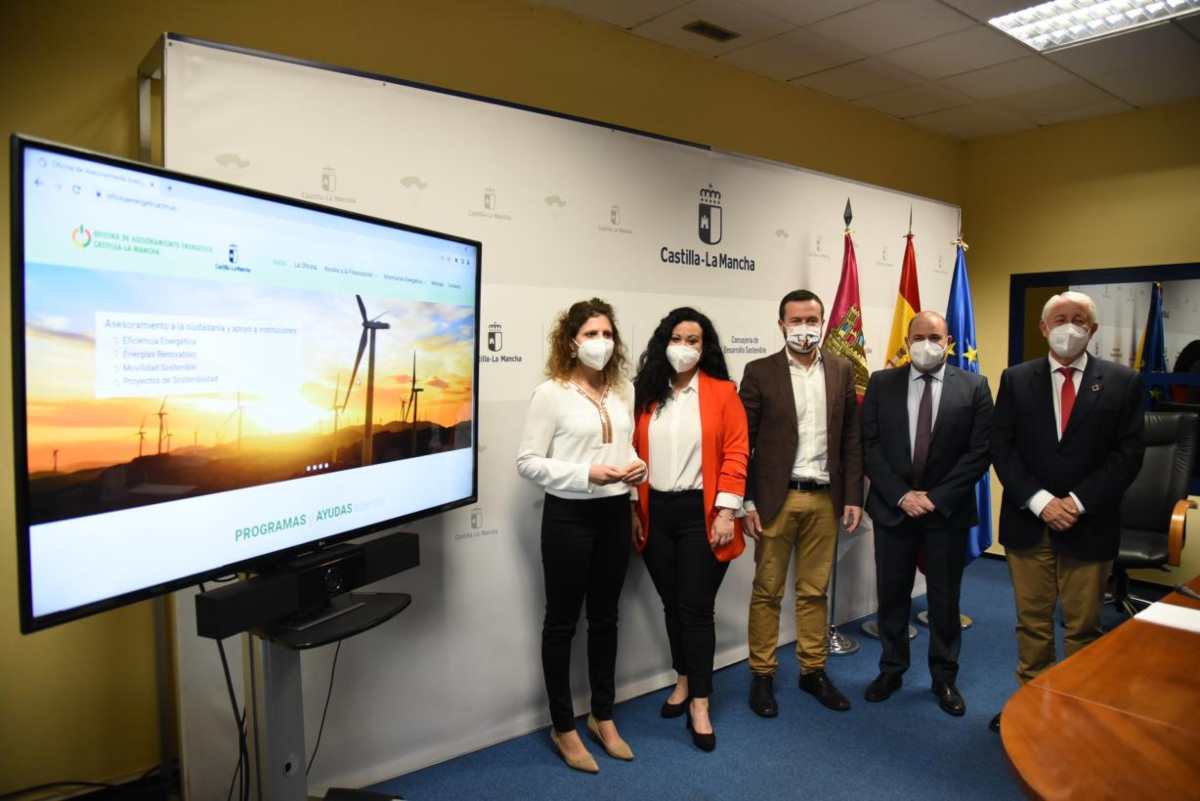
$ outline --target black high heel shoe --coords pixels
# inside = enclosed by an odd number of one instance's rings
[[[693,743],[699,748],[706,752],[711,752],[715,749],[716,743],[715,731],[707,734],[702,734],[695,731],[693,727],[690,708],[686,710],[686,730],[690,732]]]
[[[690,702],[690,695],[683,702],[676,704],[669,703],[669,700],[664,701],[660,709],[660,716],[663,718],[677,718],[685,713]]]

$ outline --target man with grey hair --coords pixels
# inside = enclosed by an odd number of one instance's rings
[[[1086,294],[1070,291],[1049,298],[1043,309],[1040,329],[1049,344],[1050,354],[1009,368],[1002,373],[993,422],[991,449],[993,463],[1004,489],[1000,517],[1000,542],[1006,549],[1017,611],[1018,681],[1026,683],[1056,662],[1053,612],[1060,604],[1065,630],[1065,655],[1069,657],[1099,637],[1102,587],[1118,550],[1121,499],[1141,468],[1144,394],[1138,372],[1087,353],[1087,346],[1098,327],[1095,303]],[[992,730],[999,731],[999,714],[992,720]]]
[[[927,577],[930,635],[928,662],[933,692],[942,710],[955,717],[965,714],[965,702],[956,685],[961,639],[959,598],[970,527],[979,522],[975,486],[989,465],[989,444],[993,403],[986,378],[945,363],[952,342],[944,316],[924,310],[910,321],[906,345],[912,364],[873,373],[864,397],[863,418],[866,475],[871,479],[866,508],[874,523],[874,532],[879,633],[882,646],[879,674],[864,693],[868,702],[881,702],[900,689],[909,661],[908,621],[919,552],[924,552],[923,571]]]

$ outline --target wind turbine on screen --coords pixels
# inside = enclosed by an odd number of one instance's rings
[[[144,426],[145,426],[145,416],[143,416],[137,432],[135,435],[138,439],[138,456],[139,458],[143,456],[143,447],[146,434]]]
[[[364,418],[364,435],[362,447],[362,466],[371,464],[373,456],[372,448],[375,359],[376,331],[390,329],[390,324],[378,321],[386,312],[369,319],[361,295],[355,295],[361,318],[362,332],[345,400],[343,404],[343,410],[348,403],[355,379],[364,351],[369,349],[367,369],[367,383]]]
[[[163,445],[165,430],[165,419],[168,414],[165,409],[167,399],[165,395],[159,410],[156,414],[158,418],[158,438],[157,453],[161,454],[163,449]]]
[[[416,353],[414,349],[413,359],[412,376],[412,382],[408,404],[413,413],[412,430],[412,455],[417,456],[417,438],[418,406],[419,394],[425,390],[417,386],[416,360]]]
[[[332,402],[333,424],[331,443],[331,456],[330,460],[331,464],[336,463],[337,447],[337,437],[340,407],[338,403],[338,397],[340,394],[340,372],[338,372],[336,378],[335,389]]]

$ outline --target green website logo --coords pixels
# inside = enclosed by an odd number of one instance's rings
[[[71,237],[73,243],[80,248],[87,248],[92,243],[92,234],[90,229],[85,228],[82,224],[76,228],[72,228]]]

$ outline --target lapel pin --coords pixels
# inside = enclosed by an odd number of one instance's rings
[[[1100,391],[1101,387],[1100,383],[1096,383],[1091,386],[1091,390],[1092,392],[1096,392]]]

